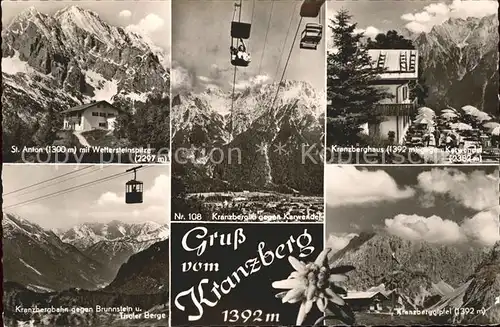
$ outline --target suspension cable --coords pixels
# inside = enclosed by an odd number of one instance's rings
[[[261,71],[262,64],[267,43],[268,36],[270,28],[271,20],[273,12],[274,6],[274,0],[272,0],[271,3],[271,7],[269,15],[267,27],[265,36],[263,49],[261,54],[260,63],[259,61],[258,75],[260,75]]]

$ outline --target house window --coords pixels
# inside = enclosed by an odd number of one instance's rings
[[[115,114],[113,113],[109,113],[108,112],[107,117],[115,117]]]
[[[97,112],[92,112],[92,116],[98,117],[99,115],[99,113]]]
[[[106,127],[106,125],[108,124],[104,123],[99,123],[99,127],[107,128]]]
[[[106,113],[100,112],[99,115],[101,117],[106,117]]]

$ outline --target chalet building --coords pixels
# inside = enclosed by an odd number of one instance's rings
[[[62,110],[63,117],[63,129],[67,130],[82,131],[88,131],[96,129],[113,130],[116,119],[120,112],[120,110],[106,101],[99,101],[77,106],[63,111]]]
[[[350,292],[345,296],[343,297],[346,303],[351,307],[353,311],[362,312],[381,312],[390,310],[392,304],[390,298],[380,292]]]
[[[381,101],[374,109],[380,112],[385,119],[379,124],[368,126],[364,126],[365,133],[384,140],[387,140],[391,131],[394,133],[394,140],[396,144],[402,144],[406,133],[411,123],[411,116],[416,111],[417,107],[416,99],[410,99],[409,83],[418,79],[418,50],[378,49],[373,49],[368,51],[373,63],[372,67],[383,70],[375,84],[391,94],[393,98],[388,98]]]

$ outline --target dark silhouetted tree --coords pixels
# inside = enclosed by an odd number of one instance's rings
[[[328,100],[327,111],[327,142],[329,146],[334,144],[349,145],[359,145],[363,143],[363,139],[360,135],[364,123],[374,124],[380,122],[380,114],[374,110],[374,105],[385,98],[392,97],[385,90],[372,85],[382,71],[371,67],[371,60],[366,45],[362,43],[363,34],[355,32],[358,24],[350,22],[352,17],[347,11],[339,11],[331,23],[330,27],[332,32],[334,50],[327,56],[327,96]]]

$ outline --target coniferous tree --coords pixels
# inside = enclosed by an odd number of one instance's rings
[[[366,45],[362,43],[363,33],[356,33],[357,24],[351,22],[352,16],[346,11],[339,11],[331,23],[334,50],[328,54],[327,65],[327,96],[328,100],[327,111],[327,142],[329,146],[334,144],[345,145],[362,145],[364,137],[360,136],[364,123],[375,124],[381,121],[380,114],[374,110],[374,106],[382,99],[392,97],[382,88],[372,85],[382,71],[372,67],[371,60]]]

